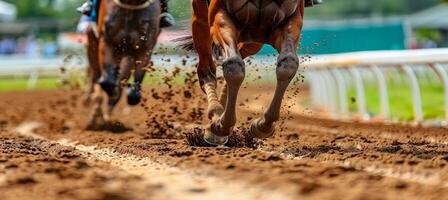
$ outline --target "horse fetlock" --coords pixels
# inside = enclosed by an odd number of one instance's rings
[[[118,82],[116,76],[114,76],[112,72],[108,72],[107,70],[105,71],[104,71],[98,83],[101,87],[109,96],[112,95],[116,87],[118,87]]]
[[[199,70],[198,68],[197,74],[198,72],[198,77],[201,88],[201,89],[205,91],[204,86],[208,83],[213,83],[215,86],[217,83],[217,79],[215,74],[210,70],[209,69],[205,70]]]
[[[257,138],[262,139],[268,138],[274,135],[275,131],[275,124],[273,123],[267,123],[265,119],[263,118],[258,118],[251,123],[251,127],[250,130],[253,135]]]
[[[223,67],[223,75],[226,81],[229,86],[240,86],[244,80],[245,76],[245,65],[243,60],[239,57],[232,57],[225,60],[222,65]]]
[[[213,117],[217,116],[221,116],[221,115],[224,111],[224,107],[218,102],[213,102],[209,103],[207,111],[208,113],[208,117],[209,119],[213,119]]]
[[[277,76],[277,80],[282,81],[290,81],[295,75],[298,69],[299,65],[299,60],[297,55],[293,54],[288,54],[280,57],[277,66],[276,72]]]

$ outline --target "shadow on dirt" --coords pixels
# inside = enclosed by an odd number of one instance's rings
[[[255,149],[259,146],[261,142],[256,139],[248,130],[244,129],[240,130],[235,130],[235,132],[231,135],[230,136],[228,141],[225,145],[226,147],[237,148],[250,148]],[[216,147],[214,146],[209,144],[203,139],[205,130],[201,128],[195,128],[192,132],[186,133],[185,134],[186,142],[189,146],[200,147]]]
[[[98,126],[94,126],[90,125],[85,128],[85,130],[92,131],[105,131],[113,133],[118,134],[124,133],[128,131],[132,131],[133,129],[126,126],[121,122],[117,121],[111,121],[104,124],[105,125]]]

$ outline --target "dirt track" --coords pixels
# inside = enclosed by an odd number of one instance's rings
[[[200,91],[176,86],[171,90],[146,88],[145,101],[140,107],[132,108],[121,105],[116,109],[114,119],[121,122],[114,125],[111,131],[88,131],[84,129],[90,111],[80,104],[80,91],[28,92],[0,94],[0,199],[220,199],[424,199],[448,199],[448,137],[446,129],[429,129],[392,126],[352,124],[310,118],[298,113],[284,112],[283,120],[275,138],[260,142],[256,148],[241,147],[241,143],[228,147],[212,148],[187,145],[184,134],[198,131],[199,124],[205,124],[204,112],[205,102]],[[272,88],[254,86],[241,90],[238,132],[244,132],[250,120],[261,113],[261,105],[266,105],[270,96],[258,95],[254,92]],[[292,105],[291,97],[285,108]]]

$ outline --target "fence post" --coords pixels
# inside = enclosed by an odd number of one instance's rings
[[[381,110],[381,114],[384,119],[389,119],[389,101],[387,84],[386,80],[382,71],[377,65],[373,65],[370,67],[374,74],[378,82],[379,90],[380,94]]]
[[[411,82],[413,99],[414,119],[416,123],[421,124],[423,121],[423,112],[421,98],[421,94],[419,84],[416,76],[415,73],[409,65],[401,65],[402,68],[408,77]]]
[[[348,95],[347,92],[346,83],[344,77],[341,72],[337,69],[331,69],[331,73],[336,81],[337,89],[338,87],[339,98],[340,114],[344,117],[350,116],[349,115]]]
[[[444,88],[444,100],[445,106],[444,104],[445,110],[444,108],[445,114],[444,125],[448,125],[448,76],[446,71],[442,65],[440,64],[432,64],[431,66],[441,80]]]
[[[354,79],[356,91],[356,96],[357,94],[356,100],[358,108],[358,113],[361,118],[361,120],[365,121],[369,119],[369,115],[367,113],[365,94],[364,86],[361,75],[358,70],[359,69],[353,68],[349,68],[349,70],[352,75]]]
[[[337,115],[336,113],[338,109],[337,102],[337,90],[335,86],[335,82],[336,82],[331,75],[329,71],[325,69],[326,70],[322,70],[322,75],[326,82],[325,82],[327,86],[327,98],[329,110],[329,115],[334,118],[338,116]]]
[[[325,112],[328,112],[329,104],[328,99],[328,90],[325,78],[323,77],[321,72],[317,72],[316,75],[317,73],[316,77],[318,78],[317,84],[320,91],[320,96],[322,100],[321,99],[322,104],[321,105]]]
[[[30,90],[34,90],[36,87],[39,76],[39,74],[38,70],[34,70],[30,73],[27,84],[27,89]]]
[[[307,72],[306,75],[308,78],[310,86],[311,94],[311,104],[314,108],[314,109],[320,106],[321,102],[320,101],[320,94],[318,89],[317,86],[316,78],[313,72]]]

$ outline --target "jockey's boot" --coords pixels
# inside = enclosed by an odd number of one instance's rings
[[[163,28],[170,27],[175,25],[175,20],[173,16],[168,12],[168,0],[163,0],[159,1],[161,2],[162,13],[160,17],[160,27]]]
[[[89,0],[86,2],[81,6],[77,8],[77,11],[82,14],[89,16],[91,14],[93,7],[93,2],[90,0]]]
[[[315,5],[321,4],[323,1],[324,0],[305,0],[305,7],[313,7]]]

